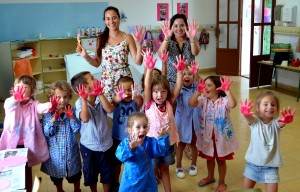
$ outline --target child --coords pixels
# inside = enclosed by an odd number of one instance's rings
[[[232,82],[230,82],[228,77],[209,76],[204,81],[200,78],[198,86],[198,91],[193,94],[189,101],[189,105],[202,108],[202,113],[200,116],[200,128],[197,137],[197,147],[199,151],[199,155],[207,161],[208,176],[200,180],[198,184],[201,188],[215,182],[214,172],[215,162],[217,160],[219,175],[219,180],[216,192],[221,192],[226,191],[227,186],[225,183],[225,178],[227,166],[226,165],[226,160],[232,160],[234,153],[238,148],[238,142],[234,133],[233,126],[229,117],[230,109],[233,109],[236,105],[236,101],[229,88]]]
[[[149,49],[144,55],[144,61],[147,67],[145,79],[145,88],[144,95],[145,111],[150,123],[150,128],[148,136],[157,138],[159,136],[158,133],[163,127],[169,126],[170,142],[171,145],[167,152],[165,156],[158,158],[153,159],[153,163],[154,167],[159,169],[162,179],[164,186],[165,191],[171,191],[170,179],[169,170],[169,165],[175,164],[175,155],[174,146],[179,140],[177,129],[174,118],[172,105],[178,96],[180,92],[182,86],[182,82],[183,70],[185,65],[184,61],[181,57],[177,57],[178,65],[174,64],[177,69],[178,69],[176,86],[171,94],[169,83],[164,76],[157,76],[152,79],[152,70],[155,64],[156,60],[153,61],[153,54]]]
[[[159,134],[159,138],[156,140],[155,138],[146,136],[149,130],[148,120],[145,114],[140,112],[133,113],[128,117],[127,126],[129,135],[130,133],[130,138],[124,139],[120,144],[117,149],[116,154],[117,158],[124,163],[124,168],[119,191],[149,191],[153,192],[158,191],[152,164],[151,159],[161,156],[165,155],[170,145],[169,137],[167,133],[167,127],[163,128]]]
[[[176,101],[176,106],[175,119],[178,130],[180,141],[178,144],[176,152],[176,158],[177,162],[176,169],[176,176],[181,179],[185,178],[185,174],[181,164],[182,160],[183,151],[188,143],[190,148],[192,155],[191,154],[192,160],[191,165],[188,170],[189,175],[193,176],[197,175],[197,168],[196,164],[197,160],[197,154],[198,154],[196,146],[196,136],[197,130],[199,126],[199,108],[195,108],[188,105],[188,102],[193,93],[197,90],[197,85],[194,84],[194,77],[198,71],[198,67],[196,62],[192,60],[191,65],[186,65],[183,71],[183,86],[181,90],[180,94]]]
[[[72,88],[67,82],[63,81],[57,81],[50,87],[48,97],[53,99],[53,97],[58,98],[58,104],[55,110],[44,115],[43,116],[43,128],[45,137],[49,148],[50,158],[46,161],[42,163],[41,170],[50,176],[50,178],[56,187],[58,192],[63,192],[63,179],[65,176],[69,183],[74,183],[74,192],[80,192],[81,166],[81,161],[79,152],[79,148],[76,136],[76,133],[79,132],[81,123],[78,119],[74,117],[75,111],[69,103],[72,98]]]
[[[126,129],[126,124],[128,116],[133,112],[138,112],[143,104],[143,99],[140,94],[140,90],[138,85],[134,83],[133,79],[128,76],[120,77],[120,78],[117,82],[116,96],[113,99],[113,103],[115,107],[113,113],[113,129],[112,127],[113,146],[112,150],[115,154],[116,149],[123,139],[127,138],[128,136]],[[114,155],[113,165],[114,175],[114,180],[112,185],[117,188],[119,184],[119,177],[121,169],[121,163]]]
[[[295,113],[295,109],[291,114],[291,108],[285,109],[281,112],[283,117],[280,121],[278,118],[279,100],[270,90],[259,94],[256,99],[255,107],[256,115],[252,112],[250,112],[253,106],[251,102],[246,99],[243,104],[241,100],[241,112],[250,126],[251,134],[251,139],[245,158],[247,162],[244,173],[243,189],[254,188],[256,182],[265,183],[265,188],[266,192],[277,192],[279,179],[278,168],[282,166],[282,162],[279,137],[280,132],[285,125],[292,122]]]
[[[0,139],[0,150],[8,149],[21,148],[28,148],[28,168],[26,168],[26,173],[29,173],[26,176],[26,189],[31,192],[32,184],[32,172],[31,167],[45,161],[49,158],[49,153],[47,145],[42,129],[39,119],[38,114],[42,114],[55,109],[57,104],[53,99],[51,104],[49,102],[42,104],[37,101],[33,98],[35,92],[36,86],[36,82],[34,78],[30,76],[26,75],[22,75],[14,81],[14,86],[11,90],[13,96],[12,96],[5,100],[4,107],[5,111],[4,128],[2,135]]]
[[[97,183],[99,172],[101,176],[100,182],[103,183],[104,192],[108,192],[110,190],[111,176],[111,149],[113,142],[111,132],[109,129],[108,124],[107,113],[111,113],[113,111],[113,107],[103,94],[103,90],[104,86],[101,86],[100,82],[93,77],[88,71],[77,73],[71,80],[72,87],[80,97],[75,103],[76,111],[76,117],[81,120],[80,139],[80,148],[83,162],[84,184],[85,186],[89,186],[92,192],[97,192]]]

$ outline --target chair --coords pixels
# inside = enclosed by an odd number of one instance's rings
[[[259,188],[254,188],[256,189],[243,189],[239,190],[227,191],[230,192],[261,192],[263,191]]]

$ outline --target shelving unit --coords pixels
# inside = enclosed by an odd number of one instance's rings
[[[76,52],[74,51],[77,45],[77,40],[74,38],[70,38],[66,39],[47,39],[41,40],[41,55],[42,67],[44,82],[44,89],[47,90],[51,85],[53,83],[58,80],[66,80],[66,69],[65,64],[64,57],[67,53],[68,54]]]
[[[296,27],[280,26],[274,26],[273,30],[275,34],[291,35],[298,36],[300,35],[300,27]]]
[[[0,76],[0,84],[1,90],[0,97],[1,101],[10,96],[9,91],[12,86],[13,86],[14,80],[16,77],[14,71],[14,66],[16,61],[23,58],[16,57],[13,53],[17,50],[23,47],[29,47],[35,50],[35,56],[31,56],[27,57],[30,61],[31,66],[33,75],[34,79],[35,78],[39,85],[43,84],[43,75],[41,63],[40,52],[40,41],[38,40],[28,40],[30,41],[8,42],[0,43],[0,61],[1,65]],[[37,94],[42,93],[43,91],[43,87],[41,86],[39,88],[38,86]]]

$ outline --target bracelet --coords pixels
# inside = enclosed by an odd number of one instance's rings
[[[169,42],[170,42],[170,38],[165,38],[164,41]]]

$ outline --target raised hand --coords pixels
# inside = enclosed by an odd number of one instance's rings
[[[157,132],[159,136],[163,136],[167,134],[169,129],[169,125],[167,125],[163,127],[159,133],[159,131]]]
[[[78,54],[84,58],[86,58],[88,55],[86,50],[81,44],[77,44],[76,51]]]
[[[200,78],[197,85],[197,91],[201,93],[207,93],[205,90],[206,85],[204,80],[200,77]]]
[[[234,81],[230,81],[229,77],[225,76],[224,77],[220,77],[221,85],[222,86],[216,89],[217,90],[221,90],[225,91],[229,90],[230,86],[233,82]]]
[[[121,100],[127,96],[124,92],[124,87],[120,85],[116,87],[115,92]]]
[[[283,118],[277,121],[285,124],[291,123],[293,120],[293,119],[296,109],[292,110],[294,111],[292,113],[289,106],[288,109],[284,108],[282,112],[281,110],[282,117]]]
[[[145,29],[141,26],[136,26],[135,29],[135,33],[132,33],[132,34],[136,41],[142,43],[143,40],[145,35]]]
[[[253,115],[254,113],[255,112],[251,112],[251,110],[253,106],[253,105],[251,100],[247,101],[249,100],[247,99],[246,98],[244,102],[240,101],[240,110],[243,115]]]
[[[198,65],[196,61],[194,59],[191,63],[191,66],[188,66],[188,67],[191,72],[191,73],[195,75],[198,71],[199,67],[198,69]]]
[[[153,69],[157,60],[158,59],[154,59],[153,61],[154,53],[150,50],[152,49],[147,49],[146,52],[146,54],[143,50],[142,53],[144,62],[148,70],[149,69]]]
[[[74,119],[72,107],[73,106],[70,105],[66,106],[64,111],[66,116],[70,119]]]
[[[11,93],[12,91],[15,100],[19,101],[23,101],[31,99],[29,97],[25,97],[23,96],[26,90],[27,89],[22,86],[17,86],[15,90],[13,86],[11,89]]]
[[[132,150],[133,149],[141,145],[142,143],[142,139],[141,141],[138,137],[138,135],[137,135],[133,134],[135,135],[130,135],[129,146]]]
[[[161,29],[163,33],[165,38],[170,38],[171,37],[173,33],[173,28],[171,31],[170,28],[170,22],[166,20],[165,19],[163,26],[162,24]]]
[[[181,71],[185,68],[186,64],[185,59],[184,61],[185,57],[183,55],[183,58],[180,54],[179,56],[176,56],[177,64],[173,63],[173,66],[179,71]]]
[[[52,97],[50,97],[50,105],[48,111],[51,112],[55,111],[58,105],[58,104],[60,97],[54,96]]]
[[[160,59],[164,62],[166,62],[167,61],[169,52],[165,52],[167,51],[164,49]]]
[[[103,90],[105,86],[106,85],[101,86],[101,82],[99,80],[95,80],[97,81],[93,82],[93,92],[88,94],[91,95],[98,96],[102,94],[103,94]]]
[[[88,98],[89,94],[85,92],[85,85],[81,84],[79,84],[76,88],[79,95],[82,99],[86,100]]]
[[[185,30],[186,34],[189,39],[194,39],[196,35],[198,26],[196,28],[196,23],[194,19],[193,18],[193,22],[192,25],[189,21],[188,24],[188,30],[186,27]]]
[[[132,95],[132,100],[133,100],[139,96],[140,94],[140,88],[138,84],[133,84],[135,85],[131,85]]]

